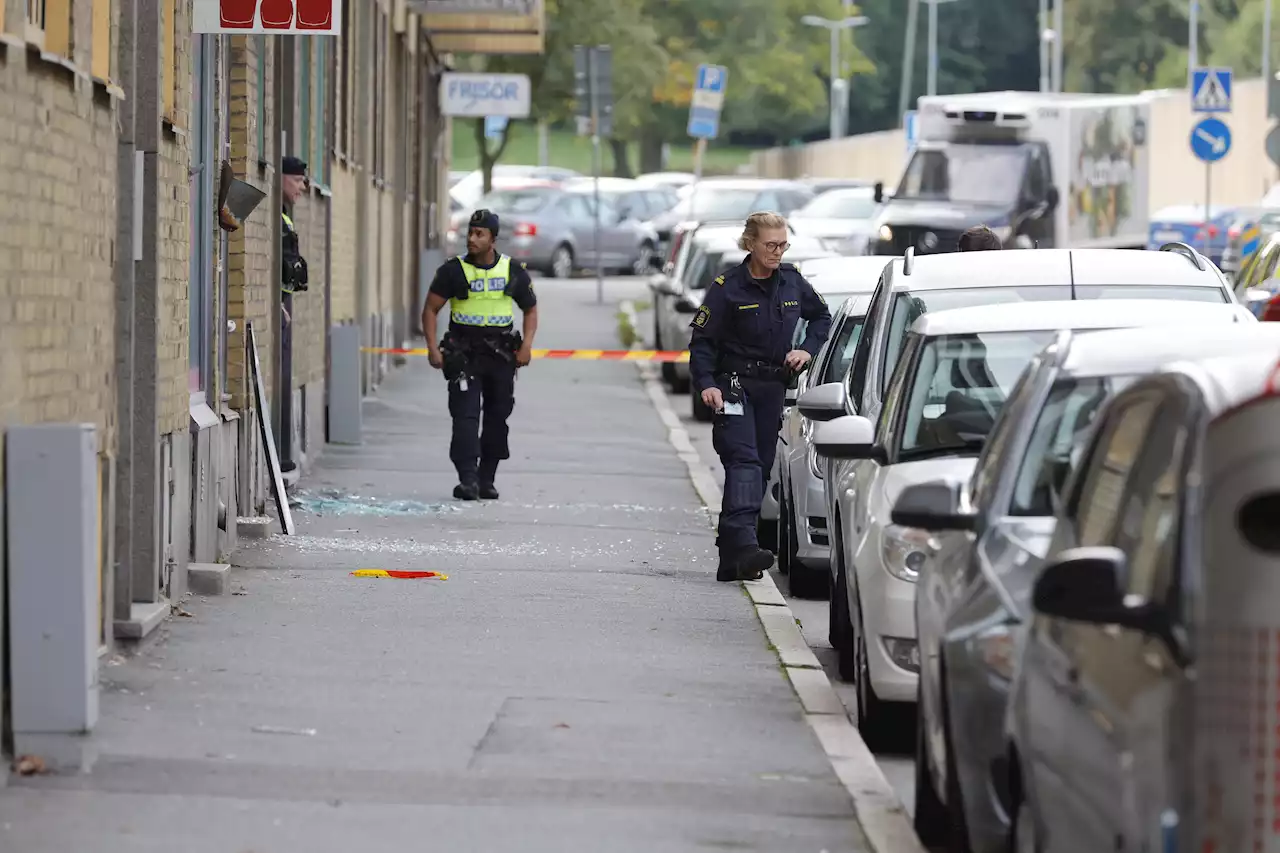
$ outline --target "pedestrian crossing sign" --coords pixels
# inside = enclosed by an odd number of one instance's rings
[[[1232,70],[1228,68],[1205,68],[1194,69],[1192,75],[1192,110],[1197,113],[1230,113],[1232,108]]]

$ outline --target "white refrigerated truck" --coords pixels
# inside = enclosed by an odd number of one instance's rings
[[[1045,94],[1031,91],[920,97],[918,107],[918,138],[896,190],[890,195],[877,188],[884,201],[871,252],[900,255],[910,246],[920,253],[954,251],[961,231],[978,223],[992,227],[1008,247],[1144,247],[1148,237],[1149,105],[1146,95]]]

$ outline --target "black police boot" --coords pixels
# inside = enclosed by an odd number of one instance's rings
[[[479,484],[478,491],[480,499],[491,500],[495,500],[499,498],[499,493],[494,484],[496,476],[497,467],[496,463],[490,463],[482,460],[479,472]]]
[[[759,580],[773,566],[774,556],[770,551],[756,547],[745,548],[730,553],[722,552],[716,580],[723,582]]]
[[[453,496],[457,499],[465,501],[474,501],[478,499],[480,492],[478,485],[474,482],[470,481],[464,481],[455,486],[453,492]]]

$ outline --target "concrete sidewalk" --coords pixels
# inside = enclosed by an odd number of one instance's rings
[[[0,850],[45,853],[140,851],[235,853],[458,851],[864,851],[854,813],[740,587],[715,583],[708,519],[630,363],[538,361],[519,376],[510,461],[499,471],[500,502],[455,503],[443,379],[416,359],[366,405],[366,445],[331,449],[301,489],[297,537],[278,537],[238,553],[232,586],[243,595],[189,601],[155,646],[105,668],[97,766],[89,776],[13,778],[0,795]],[[595,307],[593,282],[539,282],[546,347],[615,348],[614,297]],[[377,580],[351,577],[357,568],[432,569],[448,573],[448,580]]]

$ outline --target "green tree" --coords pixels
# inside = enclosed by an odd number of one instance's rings
[[[723,112],[721,136],[767,132],[775,136],[789,134],[798,125],[808,126],[825,113],[829,41],[825,32],[799,23],[802,16],[809,13],[837,20],[847,13],[840,0],[648,0],[649,19],[656,29],[668,61],[659,84],[654,90],[649,116],[640,129],[640,167],[647,171],[659,168],[662,144],[683,140],[696,68],[702,62],[724,65],[729,73]],[[870,73],[873,69],[860,52],[845,52],[854,73]]]
[[[614,114],[614,136],[623,139],[636,132],[643,123],[649,96],[665,64],[665,54],[660,50],[655,30],[646,16],[642,0],[546,0],[547,32],[543,55],[502,55],[465,57],[463,61],[470,68],[495,72],[528,74],[532,90],[531,120],[554,124],[568,122],[574,115],[574,81],[573,46],[611,44],[613,56]],[[484,119],[474,119],[475,135],[486,192],[492,187],[492,169],[499,161],[508,141],[511,123],[496,142],[484,139]],[[627,169],[624,158],[619,172]]]
[[[1183,47],[1183,77],[1185,81],[1185,50],[1187,22],[1186,0],[1145,0],[1141,3],[1115,3],[1110,0],[1075,0],[1067,8],[1064,39],[1066,74],[1065,86],[1070,91],[1109,93],[1132,93],[1159,85],[1171,58],[1178,53],[1179,46]]]

